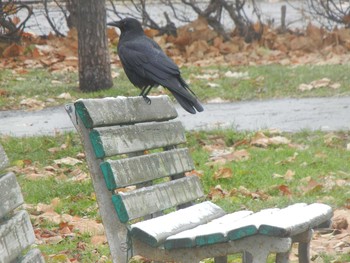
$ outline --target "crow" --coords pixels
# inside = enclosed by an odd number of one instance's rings
[[[132,18],[126,18],[119,21],[110,22],[106,25],[118,27],[121,33],[118,45],[118,54],[125,72],[128,78],[133,85],[141,89],[140,97],[141,95],[149,105],[151,101],[147,96],[151,89],[156,86],[160,85],[168,89],[173,95],[182,107],[188,112],[194,114],[204,110],[193,91],[189,87],[182,77],[178,66],[165,54],[157,43],[145,35],[140,22]]]

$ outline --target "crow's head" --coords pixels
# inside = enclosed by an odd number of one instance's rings
[[[122,33],[127,32],[143,32],[143,30],[140,22],[137,20],[133,18],[126,18],[119,21],[115,21],[113,22],[107,23],[107,25],[117,27],[121,30]]]

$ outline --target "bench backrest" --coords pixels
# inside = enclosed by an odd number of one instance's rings
[[[23,198],[19,184],[18,184],[14,173],[7,173],[3,170],[8,166],[8,157],[0,144],[0,262],[16,262],[39,263],[44,261],[39,250],[37,249],[32,249],[23,256],[23,251],[35,242],[35,236],[29,215],[25,210],[14,210],[24,203]]]
[[[184,176],[185,173],[194,169],[193,162],[187,149],[177,147],[186,142],[185,133],[182,123],[174,120],[177,116],[177,112],[167,96],[151,97],[151,105],[147,104],[142,97],[122,97],[114,98],[78,100],[72,105],[67,105],[67,109],[83,139],[87,160],[90,170],[102,218],[111,250],[119,250],[119,248],[114,248],[112,242],[125,242],[125,230],[121,230],[121,225],[138,218],[148,218],[152,216],[161,214],[165,209],[188,206],[193,201],[204,195],[199,178],[195,176]],[[116,212],[119,219],[119,229],[117,234],[115,230],[117,223],[112,218]],[[119,240],[108,236],[119,236]],[[109,223],[114,225],[109,227]]]

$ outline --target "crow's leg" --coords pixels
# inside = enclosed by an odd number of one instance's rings
[[[142,88],[140,95],[141,96],[143,97],[146,103],[150,105],[151,103],[151,99],[147,97],[148,94],[153,86],[151,85],[147,86],[146,86]]]

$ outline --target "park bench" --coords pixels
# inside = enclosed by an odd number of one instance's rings
[[[327,205],[318,203],[310,204],[298,203],[282,209],[273,208],[254,213],[250,211],[239,211],[229,214],[212,202],[206,201],[199,177],[190,173],[195,168],[187,148],[181,147],[186,143],[185,132],[181,122],[176,121],[177,112],[167,96],[151,97],[151,105],[147,104],[142,97],[124,97],[97,99],[82,99],[67,105],[66,109],[82,139],[90,172],[112,257],[114,262],[125,262],[133,255],[139,255],[158,262],[198,262],[205,258],[214,258],[216,262],[227,262],[227,254],[242,253],[243,262],[266,262],[269,253],[276,253],[276,262],[287,262],[292,243],[299,242],[299,262],[309,262],[309,247],[313,228],[330,222],[333,210]]]
[[[24,203],[20,187],[17,181],[14,173],[2,173],[8,164],[8,159],[1,145],[0,146],[0,263],[20,262],[23,263],[43,263],[44,260],[39,249],[34,248],[27,251],[27,250],[35,241],[35,236],[29,215],[24,209],[16,209]]]

